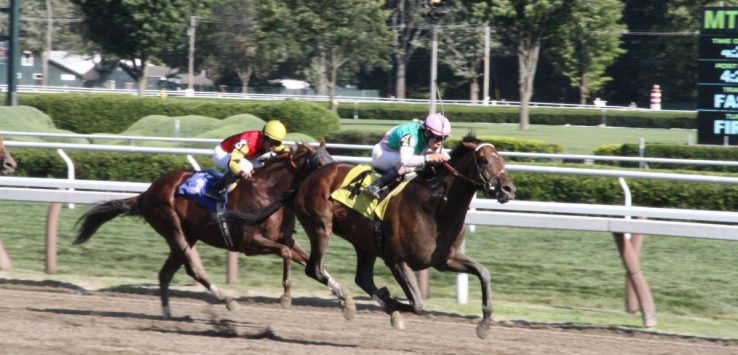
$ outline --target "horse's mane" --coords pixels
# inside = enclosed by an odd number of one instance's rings
[[[436,165],[425,167],[427,168],[417,174],[429,187],[437,186],[448,172],[445,168]],[[476,137],[474,133],[470,131],[457,145],[451,152],[449,164],[453,164],[472,150],[466,145],[463,143],[475,143],[476,146],[482,142]]]
[[[483,142],[477,138],[473,132],[469,132],[459,143],[452,151],[450,155],[450,159],[452,163],[457,161],[463,156],[468,153],[471,149],[467,147],[464,143],[475,143],[475,146]]]
[[[305,147],[306,146],[304,142],[297,142],[289,147],[289,153],[285,152],[286,153],[276,154],[264,161],[264,169],[276,163],[281,162],[290,158],[291,154],[295,154],[299,152],[301,147]]]

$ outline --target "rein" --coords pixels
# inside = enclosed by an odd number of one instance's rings
[[[479,181],[466,176],[462,174],[447,162],[447,161],[441,164],[453,175],[476,187],[486,189],[489,185],[490,189],[494,186],[490,184],[492,180],[498,177],[506,171],[504,168],[501,170],[490,179],[490,181],[485,181],[480,169],[478,161],[475,154],[473,155],[476,169],[479,176]],[[475,148],[475,152],[478,152],[482,147],[486,146],[490,146],[494,148],[494,145],[488,143],[484,143],[479,145]]]

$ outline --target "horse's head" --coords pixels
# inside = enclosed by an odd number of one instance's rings
[[[297,182],[301,181],[309,174],[324,165],[334,162],[336,161],[328,152],[325,147],[325,141],[321,140],[321,144],[316,148],[304,142],[300,142],[296,143],[290,147],[289,151],[279,154],[268,160],[263,168],[256,172],[261,176],[270,179],[274,179],[278,176],[285,175],[290,175],[293,182],[293,188]]]
[[[451,165],[446,165],[452,173],[481,189],[490,197],[496,198],[500,203],[504,203],[514,199],[515,187],[505,168],[505,159],[499,154],[493,144],[483,142],[470,134],[463,138],[459,145],[453,150],[451,158]]]
[[[323,166],[332,163],[336,161],[328,152],[325,146],[326,145],[325,141],[321,139],[320,145],[316,148],[315,148],[304,142],[297,142],[290,150],[290,159],[293,166],[297,169],[305,176]]]
[[[10,153],[5,147],[1,136],[0,138],[0,175],[12,175],[15,171],[16,165],[17,165]]]

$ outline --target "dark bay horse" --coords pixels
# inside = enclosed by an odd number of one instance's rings
[[[283,307],[291,305],[290,286],[290,264],[292,260],[305,266],[307,254],[293,238],[295,219],[293,209],[283,207],[284,196],[292,195],[308,174],[320,166],[334,161],[325,148],[325,142],[321,142],[320,147],[316,149],[304,143],[298,144],[287,153],[276,156],[267,161],[263,167],[255,171],[252,179],[240,182],[230,194],[226,209],[235,210],[259,211],[251,215],[251,220],[239,223],[229,222],[228,226],[235,245],[232,249],[227,246],[211,213],[205,208],[175,193],[179,187],[194,173],[186,170],[171,171],[157,178],[146,191],[135,197],[109,201],[96,205],[82,216],[78,222],[81,226],[74,244],[85,243],[102,224],[120,215],[139,216],[149,223],[155,231],[163,237],[170,247],[170,254],[159,273],[160,294],[164,319],[170,317],[168,288],[174,274],[183,264],[189,275],[232,310],[237,304],[233,299],[224,295],[207,277],[197,252],[193,248],[198,240],[218,248],[241,252],[247,255],[274,254],[283,257],[283,281],[284,293],[281,299]]]
[[[3,141],[2,137],[0,137],[0,176],[5,175],[12,175],[15,171],[16,166],[16,162],[13,158],[10,153],[6,148]]]
[[[413,271],[433,267],[439,270],[473,274],[480,279],[482,288],[483,317],[476,329],[480,338],[486,337],[491,323],[490,280],[488,269],[458,250],[464,239],[464,221],[471,202],[477,190],[482,190],[502,203],[514,198],[515,188],[505,169],[505,162],[492,144],[482,142],[470,134],[452,151],[450,162],[433,167],[437,173],[426,170],[413,180],[395,197],[389,203],[381,228],[384,238],[380,249],[374,233],[374,222],[329,197],[338,188],[353,165],[341,163],[324,166],[309,176],[299,189],[295,200],[295,211],[310,240],[311,251],[306,270],[307,275],[328,286],[339,299],[345,317],[350,320],[355,312],[355,306],[349,293],[325,272],[323,257],[327,249],[329,236],[333,233],[345,239],[353,245],[357,254],[356,283],[382,307],[385,312],[392,315],[392,326],[402,329],[404,325],[399,311],[419,312],[422,308],[422,300]],[[373,279],[373,268],[377,257],[382,257],[409,300],[410,305],[402,304],[390,296],[387,288],[377,289]]]

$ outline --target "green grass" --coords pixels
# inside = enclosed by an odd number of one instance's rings
[[[572,323],[602,327],[639,328],[641,316],[624,313],[624,270],[611,235],[605,233],[569,232],[533,229],[479,227],[467,237],[467,253],[489,268],[491,274],[495,318],[499,320],[522,319],[532,322]],[[12,260],[15,271],[11,275],[67,280],[79,280],[109,286],[131,283],[156,284],[158,271],[168,252],[165,243],[150,227],[133,218],[118,218],[103,226],[89,242],[81,246],[72,246],[74,221],[89,207],[84,205],[62,210],[59,229],[59,244],[57,276],[40,275],[43,270],[46,204],[1,201],[2,240]],[[738,252],[738,245],[730,242],[663,237],[647,237],[642,255],[643,271],[650,285],[656,304],[659,324],[654,331],[713,337],[738,338]],[[223,287],[247,295],[274,296],[280,293],[281,258],[270,256],[239,257],[241,282]],[[450,312],[479,316],[481,308],[479,283],[471,277],[469,303],[465,305],[455,304],[455,274],[432,271],[431,276],[431,295],[426,308],[430,311]],[[333,237],[326,258],[326,267],[338,282],[348,286],[357,298],[368,300],[353,282],[355,256],[349,244],[339,238]],[[205,267],[214,283],[222,283],[225,278],[225,251],[207,246],[199,246]],[[305,276],[300,266],[294,265],[294,296],[331,296],[326,288]],[[387,285],[394,296],[402,296],[401,291],[382,262],[377,261],[376,280],[379,287]],[[193,285],[193,281],[180,269],[174,280],[175,285]],[[304,245],[309,246],[301,231],[296,238]]]
[[[692,135],[692,142],[696,142],[696,130],[606,127],[563,126],[531,125],[527,131],[520,130],[517,124],[475,123],[453,122],[453,128],[454,136],[461,137],[470,129],[474,129],[477,135],[488,135],[539,140],[550,143],[561,144],[564,153],[575,154],[591,154],[598,145],[609,144],[639,143],[640,138],[645,138],[646,143],[665,143],[686,144]],[[377,120],[363,119],[358,120],[350,119],[341,119],[341,130],[385,131],[395,125],[408,121]]]

